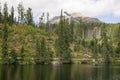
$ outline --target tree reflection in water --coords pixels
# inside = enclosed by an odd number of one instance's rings
[[[55,65],[51,65],[45,64],[47,65],[16,65],[18,66],[14,65],[0,65],[0,80],[119,80],[120,78],[120,68],[119,66],[106,64],[97,66],[91,65],[71,64],[73,65],[69,64]]]

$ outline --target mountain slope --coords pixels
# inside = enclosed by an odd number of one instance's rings
[[[80,20],[82,20],[82,22],[89,23],[101,23],[103,22],[99,20],[99,19],[91,17],[84,16],[79,13],[74,13],[70,14],[66,13],[68,15],[65,15],[65,19],[71,20],[77,23],[79,23]],[[59,22],[60,20],[60,16],[56,16],[54,17],[50,20],[50,24],[54,24]]]

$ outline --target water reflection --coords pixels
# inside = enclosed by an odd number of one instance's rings
[[[107,64],[103,64],[103,65],[102,78],[104,80],[111,80],[110,77],[110,65],[106,63]]]
[[[120,67],[116,65],[105,65],[107,64],[99,66],[89,65],[83,65],[77,64],[69,65],[71,64],[66,64],[64,65],[26,65],[22,66],[18,65],[0,65],[0,80],[118,80],[120,79],[119,74],[120,76]]]

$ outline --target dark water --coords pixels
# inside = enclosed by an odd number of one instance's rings
[[[120,66],[118,65],[110,65],[100,66],[88,65],[72,64],[74,65],[65,64],[63,65],[26,65],[22,66],[18,65],[20,66],[10,65],[0,65],[0,80],[120,80]]]

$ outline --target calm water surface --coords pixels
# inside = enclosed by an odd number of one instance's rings
[[[0,65],[0,80],[120,80],[120,65],[108,65],[110,66],[106,65],[102,66],[103,65],[99,66],[89,65],[73,64],[72,65],[68,64],[63,64],[65,65],[26,65],[22,66],[18,65],[20,66],[10,65]]]

